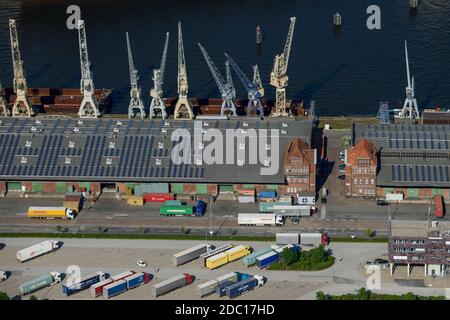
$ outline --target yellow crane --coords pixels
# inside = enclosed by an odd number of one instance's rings
[[[272,113],[272,116],[276,117],[287,116],[288,114],[286,110],[289,107],[286,102],[286,88],[288,85],[288,81],[287,70],[293,35],[296,19],[296,17],[291,17],[289,29],[283,52],[275,56],[273,67],[270,76],[270,84],[276,88],[276,95],[275,112]]]

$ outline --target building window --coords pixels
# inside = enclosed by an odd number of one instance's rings
[[[397,244],[406,244],[407,242],[407,240],[396,239],[395,241],[394,239],[394,243]]]

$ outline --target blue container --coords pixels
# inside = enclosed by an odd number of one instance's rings
[[[123,280],[118,280],[109,285],[105,286],[103,289],[103,294],[106,298],[110,298],[114,296],[118,295],[126,291],[127,289],[127,283]]]
[[[224,296],[226,293],[226,287],[235,283],[235,282],[228,280],[226,280],[226,281],[217,286],[216,290],[216,294],[220,297]]]
[[[131,276],[126,279],[125,280],[127,284],[127,288],[130,289],[134,288],[141,285],[144,281],[144,274],[141,275],[137,277],[132,277],[131,279],[127,279],[131,277]]]
[[[78,283],[71,285],[70,286],[65,283],[62,284],[62,290],[64,295],[69,296],[80,291],[90,288],[90,286],[103,280],[104,280],[104,276],[99,275],[101,274],[98,274],[84,278]]]
[[[258,197],[261,198],[275,198],[276,196],[276,192],[274,191],[261,191],[258,193]]]
[[[256,287],[258,282],[255,278],[251,277],[248,277],[250,278],[238,282],[233,284],[226,287],[226,295],[230,298],[234,298],[242,294],[251,290]]]
[[[202,201],[197,201],[195,208],[194,206],[195,215],[198,216],[203,216],[205,214],[206,208],[206,203]]]
[[[256,266],[261,269],[264,268],[265,268],[271,264],[278,261],[279,257],[278,253],[276,252],[270,252],[268,253],[256,258]]]

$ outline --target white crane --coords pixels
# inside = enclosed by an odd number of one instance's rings
[[[149,114],[150,118],[156,117],[158,113],[161,113],[162,118],[166,120],[167,114],[163,99],[163,87],[165,70],[169,38],[169,32],[167,32],[161,61],[159,69],[153,69],[153,77],[152,79],[154,83],[154,87],[150,91],[150,96],[152,97]]]
[[[100,116],[97,99],[95,98],[94,93],[95,89],[90,68],[90,63],[88,55],[88,51],[86,33],[84,20],[78,20],[79,45],[80,55],[81,73],[80,90],[83,95],[83,99],[80,106],[78,114],[80,118],[96,118]]]
[[[126,36],[128,56],[129,68],[131,89],[130,90],[130,101],[128,111],[128,118],[134,118],[139,115],[143,120],[145,118],[146,114],[145,115],[144,105],[142,97],[142,91],[138,84],[139,77],[138,70],[135,68],[132,53],[128,32],[126,32]]]
[[[32,107],[32,103],[29,98],[27,94],[27,83],[23,66],[23,62],[21,58],[17,28],[15,19],[10,19],[9,23],[10,31],[11,48],[13,64],[14,74],[14,91],[16,94],[16,99],[13,105],[12,110],[12,117],[31,117],[34,113]]]
[[[187,96],[188,92],[188,84],[186,68],[186,64],[184,52],[183,38],[182,34],[181,21],[178,24],[178,78],[177,76],[178,84],[178,91],[179,97],[177,102],[175,106],[174,115],[174,119],[183,118],[193,119],[193,115],[192,106]]]
[[[246,90],[248,94],[248,99],[249,99],[247,107],[247,115],[250,115],[255,108],[256,110],[262,118],[264,116],[264,112],[261,100],[264,94],[264,89],[263,89],[259,73],[258,66],[256,65],[253,66],[253,79],[251,82],[243,71],[239,67],[229,55],[226,52],[225,55],[229,62],[231,66],[237,74],[240,81]]]
[[[409,63],[407,44],[407,41],[405,41],[405,55],[406,59],[407,79],[406,96],[404,104],[401,112],[399,117],[403,119],[408,118],[410,119],[419,118],[419,113],[418,108],[417,101],[414,94],[415,86],[414,80],[414,76],[411,78],[410,74]]]
[[[221,115],[224,116],[226,112],[231,112],[232,116],[237,116],[236,110],[236,106],[234,100],[236,96],[236,91],[234,87],[231,75],[231,72],[228,59],[225,63],[226,71],[226,76],[227,80],[225,80],[202,45],[198,43],[203,55],[210,70],[218,88],[221,94],[223,100],[221,108]]]
[[[288,106],[287,107],[286,100],[286,88],[288,85],[288,81],[287,70],[293,35],[296,19],[296,17],[290,17],[290,25],[288,33],[283,52],[280,54],[275,56],[273,67],[270,76],[270,84],[276,88],[276,96],[275,111],[272,115],[277,117],[284,116],[288,115],[286,110]]]

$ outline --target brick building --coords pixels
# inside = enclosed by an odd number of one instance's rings
[[[347,160],[345,170],[345,188],[346,196],[375,198],[376,192],[377,155],[375,146],[366,139],[361,139],[354,147],[347,151]]]
[[[316,193],[316,176],[317,154],[316,149],[311,149],[308,144],[299,138],[296,138],[290,142],[289,146],[285,149],[284,160],[284,173],[286,180],[286,185],[280,186],[280,193],[285,194],[295,194],[301,192]]]

